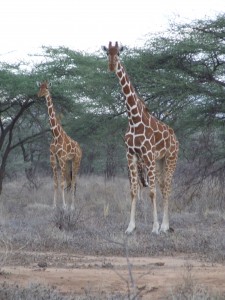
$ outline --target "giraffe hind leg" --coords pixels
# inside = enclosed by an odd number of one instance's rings
[[[65,186],[66,170],[66,162],[64,160],[60,159],[59,158],[59,162],[61,171],[61,191],[62,195],[63,209],[66,209],[67,207],[65,199]]]
[[[153,226],[152,233],[159,234],[159,226],[157,210],[156,195],[156,193],[155,180],[152,180],[152,182],[150,178],[150,196],[153,206]]]
[[[168,159],[164,159],[162,166],[161,172],[161,176],[159,176],[159,183],[163,198],[163,216],[162,223],[160,228],[160,232],[164,232],[165,233],[169,231],[170,230],[169,221],[169,207],[168,209],[169,203],[169,199],[171,188],[172,179],[175,168],[174,162],[173,162]]]
[[[72,176],[71,187],[72,199],[71,206],[71,210],[74,210],[75,208],[75,200],[76,184],[76,179],[79,169],[80,162],[76,159],[75,158],[72,162]]]
[[[155,184],[156,176],[156,169],[155,162],[152,157],[153,156],[148,156],[150,157],[145,157],[145,165],[148,171],[148,175],[147,177],[149,182],[150,192],[150,197],[153,207],[153,224],[152,233],[158,234],[159,232],[159,226],[157,209],[156,194],[156,182]]]
[[[168,206],[168,195],[166,191],[167,187],[166,186],[166,178],[167,176],[165,168],[165,158],[162,159],[156,162],[156,175],[157,181],[159,185],[160,189],[163,199],[163,218],[162,223],[160,227],[160,232],[167,232],[169,229],[169,225]]]
[[[66,185],[65,189],[66,191],[70,191],[71,187],[72,176],[71,161],[67,161],[66,164],[66,174],[65,172]]]

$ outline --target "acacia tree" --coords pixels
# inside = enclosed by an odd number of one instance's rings
[[[19,66],[14,66],[4,65],[0,71],[0,79],[1,77],[0,86],[0,151],[1,155],[0,168],[0,195],[2,191],[2,186],[5,175],[8,158],[13,150],[18,149],[25,144],[43,133],[39,131],[25,132],[27,129],[26,125],[28,124],[26,120],[25,116],[29,115],[29,109],[34,103],[35,95],[32,88],[33,82],[32,78],[29,73],[26,75],[19,71]],[[25,130],[22,130],[23,127]]]
[[[225,161],[225,103],[224,98],[225,76],[225,15],[219,15],[214,19],[198,20],[189,24],[172,24],[171,28],[168,32],[156,37],[151,37],[147,43],[145,49],[140,50],[140,64],[145,65],[146,71],[142,73],[140,88],[145,91],[145,100],[149,103],[150,109],[154,111],[159,118],[164,118],[169,123],[171,123],[177,134],[180,142],[180,160],[184,163],[181,169],[183,173],[191,176],[185,176],[187,180],[185,184],[188,186],[198,185],[202,180],[208,176],[218,176],[224,179]]]
[[[181,102],[185,104],[185,110],[188,106],[193,110],[193,104],[196,108],[200,107],[206,114],[202,116],[201,120],[204,124],[209,121],[215,121],[224,117],[224,89],[225,85],[224,78],[225,52],[225,33],[224,29],[225,23],[225,15],[221,15],[214,20],[200,20],[190,24],[177,25],[173,25],[171,30],[168,34],[168,37],[160,37],[153,42],[147,51],[156,57],[154,64],[149,63],[149,69],[153,68],[156,80],[162,86],[161,90],[164,90],[164,95],[168,94],[173,96]],[[164,98],[169,99],[169,97]]]
[[[45,54],[48,58],[48,62],[39,66],[54,82],[54,99],[63,96],[68,98],[72,101],[61,101],[63,109],[67,108],[66,120],[63,122],[68,134],[79,142],[83,150],[83,156],[81,164],[81,173],[96,174],[113,174],[122,170],[120,165],[125,163],[125,154],[119,150],[123,142],[120,136],[126,131],[126,125],[122,116],[124,112],[124,107],[120,95],[120,89],[117,82],[107,70],[107,60],[101,56],[101,53],[91,54],[76,52],[64,47],[58,48],[45,48]],[[111,145],[115,150],[112,158],[120,161],[112,166],[106,158],[109,154],[109,150],[106,145]],[[60,91],[62,82],[64,90]],[[109,168],[113,169],[110,172]]]
[[[0,145],[2,162],[1,178],[5,177],[5,163],[10,151],[19,145],[23,154],[28,150],[26,140],[44,130],[49,129],[47,111],[43,100],[36,100],[35,80],[50,80],[53,84],[52,94],[57,113],[64,115],[62,120],[63,126],[69,135],[80,143],[84,153],[81,172],[94,173],[104,173],[113,176],[126,166],[124,146],[122,138],[126,130],[127,122],[123,98],[119,84],[114,75],[107,72],[107,61],[103,53],[88,54],[74,51],[64,47],[54,48],[49,47],[44,49],[42,62],[34,66],[30,72],[21,71],[17,68],[2,68],[0,73],[1,119],[0,127],[1,131]],[[181,148],[180,157],[183,161],[194,159],[192,145],[195,145],[195,151],[199,151],[201,165],[203,172],[211,173],[216,170],[216,162],[224,167],[224,123],[225,113],[224,90],[225,19],[223,15],[213,20],[197,21],[191,24],[178,25],[172,24],[171,30],[164,34],[150,37],[144,48],[127,50],[121,55],[137,92],[142,96],[152,114],[169,124],[174,128],[179,139]],[[35,143],[29,151],[38,149]],[[211,149],[216,142],[216,151]],[[199,149],[208,149],[207,153]],[[27,130],[19,130],[24,126]],[[206,169],[207,164],[212,166]]]
[[[24,69],[21,71],[20,65],[16,66],[2,65],[0,72],[1,81],[0,82],[0,111],[1,113],[0,124],[1,135],[0,140],[1,160],[0,169],[0,193],[2,189],[2,183],[5,176],[7,164],[10,162],[9,158],[13,150],[17,148],[22,155],[23,159],[22,164],[26,174],[31,178],[30,173],[35,171],[35,164],[31,166],[34,155],[39,158],[41,151],[48,151],[51,135],[49,137],[44,136],[46,143],[43,143],[43,135],[49,128],[47,111],[44,99],[37,99],[36,94],[37,92],[36,81],[47,80],[51,81],[53,87],[51,92],[54,100],[54,105],[57,113],[63,116],[62,120],[63,126],[70,136],[79,142],[84,150],[84,161],[89,168],[84,167],[81,171],[90,170],[94,172],[104,172],[105,148],[100,146],[102,140],[110,139],[110,133],[107,132],[106,128],[112,129],[111,125],[114,119],[111,114],[117,114],[118,108],[112,100],[110,84],[111,77],[102,80],[103,75],[99,68],[103,67],[102,61],[95,55],[87,55],[61,47],[57,49],[49,48],[44,48],[43,61],[35,66],[29,66],[29,72]],[[41,135],[43,147],[40,150],[39,143],[36,137]],[[90,157],[93,157],[93,164],[90,168]],[[104,134],[101,134],[101,130],[104,126]],[[107,68],[104,64],[104,71],[106,73]],[[96,77],[96,72],[100,74]]]

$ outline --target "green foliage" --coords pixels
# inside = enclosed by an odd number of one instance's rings
[[[35,65],[27,66],[23,64],[13,65],[2,64],[0,69],[1,129],[6,130],[8,120],[14,120],[24,105],[24,108],[13,128],[12,142],[10,146],[11,151],[22,139],[25,152],[29,156],[34,148],[33,161],[45,161],[48,165],[48,148],[51,138],[49,128],[47,111],[44,99],[38,99],[36,95],[37,91],[36,81],[48,80],[52,82],[52,96],[56,112],[61,118],[62,125],[70,136],[81,144],[84,153],[81,173],[103,173],[107,176],[113,176],[117,173],[124,173],[126,168],[125,150],[122,138],[126,130],[127,124],[126,111],[120,86],[114,73],[109,73],[107,69],[107,59],[101,52],[92,54],[74,51],[64,47],[55,48],[49,47],[43,47],[43,53],[38,58],[40,62]],[[218,161],[224,166],[223,154],[224,144],[224,130],[225,108],[224,95],[225,35],[224,31],[225,21],[224,15],[220,15],[214,20],[199,20],[189,24],[172,24],[170,29],[163,34],[150,36],[143,48],[126,50],[121,56],[131,80],[138,94],[143,98],[153,115],[167,123],[173,127],[179,139],[181,148],[180,159],[194,159],[192,145],[195,144],[201,160],[207,163],[209,157],[203,151],[199,151],[207,142],[211,152],[211,161]],[[6,135],[3,144],[2,149],[7,149],[7,140]],[[39,133],[42,137],[41,141],[33,138]],[[18,160],[18,152],[16,158]]]
[[[225,146],[223,137],[221,140],[221,133],[224,129],[225,110],[224,93],[225,82],[224,81],[225,49],[224,41],[225,37],[224,27],[225,23],[224,15],[220,15],[214,20],[199,20],[189,24],[181,24],[183,25],[172,24],[170,30],[162,35],[151,37],[146,43],[146,48],[139,50],[140,61],[146,69],[144,80],[142,76],[138,76],[135,80],[142,80],[141,87],[144,91],[145,95],[145,100],[150,103],[150,109],[160,118],[171,124],[178,136],[181,147],[180,155],[182,158],[184,154],[188,158],[192,157],[193,151],[193,141],[198,140],[197,146],[200,150],[207,140],[210,145],[211,158],[210,161],[218,161],[219,156],[220,164],[224,167],[224,160],[221,160],[224,155],[222,150]],[[201,161],[209,161],[205,152],[196,150]],[[206,140],[198,139],[199,135],[204,136]],[[137,65],[138,56],[133,64]],[[213,141],[208,141],[210,136]]]

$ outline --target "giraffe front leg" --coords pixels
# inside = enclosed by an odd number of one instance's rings
[[[66,201],[65,200],[65,183],[66,167],[66,163],[61,161],[60,160],[61,176],[61,189],[62,195],[63,209],[67,209]]]
[[[131,191],[131,206],[130,221],[128,227],[125,232],[127,234],[129,234],[133,232],[135,228],[135,220],[136,204],[136,195],[134,195]]]
[[[53,208],[56,208],[57,198],[58,184],[57,167],[57,161],[55,155],[52,153],[50,153],[50,161],[53,172],[54,188],[54,193]]]
[[[138,183],[137,164],[137,160],[136,156],[128,154],[128,165],[130,176],[130,183],[131,201],[131,206],[130,221],[127,229],[124,233],[129,234],[133,232],[135,228],[135,220],[136,204],[138,188]]]
[[[160,228],[160,232],[161,232],[165,233],[169,231],[170,227],[169,229],[169,222],[168,207],[168,197],[164,198],[164,210],[162,223]]]

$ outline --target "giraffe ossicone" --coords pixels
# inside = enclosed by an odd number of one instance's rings
[[[110,41],[108,47],[101,47],[107,53],[108,59],[108,67],[110,71],[115,72],[118,78],[124,95],[128,118],[128,128],[125,137],[125,141],[127,152],[127,158],[130,181],[131,203],[130,221],[126,233],[131,233],[135,228],[135,216],[137,196],[139,187],[138,180],[138,165],[143,164],[147,171],[148,180],[150,192],[150,196],[153,208],[153,227],[152,232],[157,234],[160,232],[167,232],[169,228],[168,201],[171,189],[171,184],[177,161],[179,148],[179,144],[172,128],[151,115],[143,100],[137,95],[124,67],[119,59],[119,55],[123,48],[116,42],[114,47]],[[163,198],[163,219],[160,227],[158,220],[156,197],[156,178],[158,181]]]
[[[56,207],[58,186],[58,177],[57,166],[59,165],[61,172],[61,190],[62,194],[63,208],[66,209],[67,205],[65,200],[65,196],[64,192],[65,188],[65,182],[66,180],[67,186],[71,191],[72,196],[71,209],[73,210],[75,207],[75,199],[76,179],[79,169],[82,156],[82,151],[80,146],[77,141],[74,140],[67,135],[60,123],[59,118],[57,118],[53,104],[51,95],[49,89],[51,84],[45,81],[41,83],[36,82],[39,88],[38,97],[45,97],[48,110],[49,120],[50,126],[52,133],[53,138],[50,147],[50,161],[53,172],[54,186],[54,202],[53,206]]]

